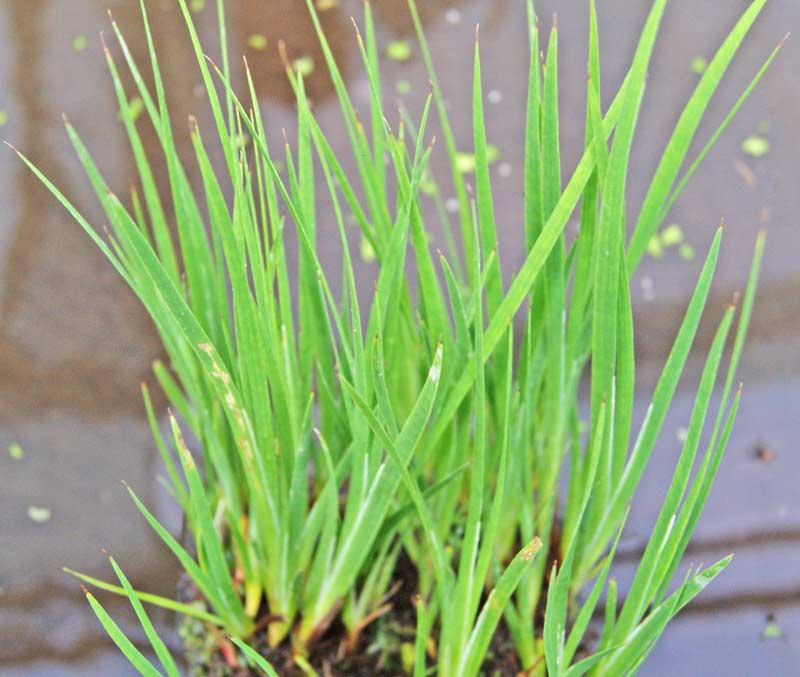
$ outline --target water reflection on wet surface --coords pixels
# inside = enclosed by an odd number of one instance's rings
[[[105,575],[101,546],[113,552],[138,586],[171,595],[178,570],[123,494],[119,479],[125,479],[176,529],[179,518],[154,481],[159,469],[139,398],[138,382],[150,379],[150,363],[159,356],[159,343],[137,302],[80,230],[8,152],[0,155],[0,528],[4,547],[0,562],[0,673],[12,675],[125,675],[131,672],[106,641],[86,607],[77,585],[60,571],[62,565]],[[767,226],[770,237],[750,345],[744,360],[745,399],[730,449],[688,559],[706,562],[733,549],[738,555],[733,565],[669,631],[641,674],[789,674],[800,662],[800,522],[796,486],[800,462],[795,452],[800,412],[800,288],[797,174],[800,46],[790,41],[753,101],[746,106],[671,214],[698,253],[705,250],[722,215],[728,231],[701,343],[706,342],[723,308],[742,285],[757,228]],[[109,30],[105,10],[110,7],[139,59],[146,57],[136,3],[131,0],[6,0],[0,9],[0,108],[9,117],[0,134],[27,152],[97,225],[103,223],[61,127],[63,110],[79,130],[115,189],[124,190],[134,175],[96,33]],[[526,46],[520,3],[510,0],[420,3],[452,110],[469,110],[472,26],[480,20],[487,92],[492,89],[488,120],[490,139],[502,153],[494,171],[502,263],[507,274],[522,262],[520,218]],[[664,24],[637,139],[630,202],[637,206],[678,110],[696,81],[688,63],[716,46],[746,3],[675,0]],[[296,0],[227,2],[233,54],[246,52],[275,137],[294,122],[290,94],[276,53],[277,41],[284,38],[291,58],[309,56],[322,62],[303,4]],[[634,296],[640,328],[637,350],[644,396],[653,371],[663,360],[700,264],[670,253],[661,261],[646,261],[635,281]],[[149,1],[176,131],[189,151],[181,122],[190,114],[208,120],[200,84],[174,0]],[[560,13],[564,171],[570,171],[582,147],[585,35],[584,3],[539,2],[540,17]],[[638,497],[618,574],[621,582],[655,515],[679,447],[670,433],[687,424],[694,372],[680,393]],[[800,19],[800,8],[791,0],[774,0],[752,32],[700,134],[706,138],[774,44]],[[647,7],[609,0],[600,6],[606,99],[619,82]],[[357,105],[369,96],[348,17],[360,13],[360,0],[343,0],[322,18]],[[412,85],[407,101],[413,109],[428,91],[423,66],[415,54],[408,64],[388,63],[385,84],[390,91],[401,78]],[[380,35],[387,40],[412,35],[403,0],[380,0],[374,4]],[[325,129],[340,129],[337,108],[322,68],[317,68],[308,88]],[[739,143],[766,121],[771,152],[757,160],[742,154]],[[196,17],[213,59],[215,24],[209,7]],[[767,614],[774,613],[784,631],[781,639],[761,638]],[[470,115],[455,115],[455,132],[466,148],[470,135]],[[36,524],[28,514],[30,507],[48,508],[50,520]],[[254,33],[267,37],[265,51],[246,45]],[[122,607],[108,600],[126,626],[138,632]],[[16,461],[4,449],[16,441],[26,453]],[[333,147],[349,159],[346,138],[338,134]],[[374,269],[360,263],[367,293]],[[87,48],[75,50],[74,37],[88,36]],[[339,253],[332,249],[322,259],[335,267]]]

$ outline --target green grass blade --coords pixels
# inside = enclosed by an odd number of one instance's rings
[[[616,529],[637,486],[660,430],[693,342],[708,295],[711,282],[718,258],[722,232],[721,227],[717,232],[702,270],[696,287],[667,361],[654,391],[652,402],[633,449],[621,477],[599,522],[592,530],[592,536],[585,546],[589,558],[583,564],[588,567],[598,556]]]
[[[586,151],[581,159],[556,206],[495,313],[486,330],[484,340],[484,362],[491,356],[519,308],[526,299],[556,242],[560,236],[594,169],[595,160],[593,151]],[[471,388],[474,374],[467,369],[452,388],[442,412],[429,436],[428,444],[433,445],[449,426],[453,417]],[[620,113],[621,103],[619,97],[611,107],[604,121],[604,132],[609,135],[616,124]],[[622,91],[627,87],[623,84]]]
[[[584,641],[584,635],[591,621],[603,590],[627,519],[626,513],[601,570],[595,582],[580,611],[576,616],[569,633],[563,652],[563,665],[569,666],[579,647]],[[613,630],[615,605],[611,581],[609,585],[606,598],[607,611],[611,614],[611,618],[606,617],[603,632]],[[608,646],[608,642],[601,642],[600,647]]]
[[[710,350],[699,384],[695,403],[689,423],[686,439],[665,499],[618,620],[615,633],[618,638],[624,637],[640,619],[656,590],[661,587],[662,578],[670,560],[669,543],[662,548],[657,546],[668,537],[667,533],[685,492],[706,418],[723,351],[734,314],[734,308],[730,306],[718,329]],[[673,530],[674,535],[671,539],[675,544],[682,534]]]
[[[140,601],[124,573],[113,558],[109,555],[109,560],[120,582],[121,583],[146,635],[169,677],[179,677],[179,671],[175,662],[166,646],[157,633],[145,611]]]
[[[766,4],[766,0],[754,0],[746,10],[709,64],[685,108],[665,149],[641,209],[628,250],[628,271],[635,270],[645,251],[650,239],[656,230],[664,205],[693,138],[707,107],[730,63],[744,38]]]
[[[376,537],[401,478],[399,464],[383,462],[373,480],[366,500],[358,506],[358,511],[349,528],[342,536],[339,548],[319,596],[319,601],[315,608],[305,615],[300,630],[300,637],[308,638],[333,605],[352,585]],[[442,364],[442,346],[439,345],[424,386],[413,409],[394,444],[401,466],[407,466],[411,460],[430,416],[439,386]]]
[[[460,658],[459,668],[456,674],[462,677],[472,677],[478,674],[482,662],[504,609],[525,571],[535,558],[542,545],[541,541],[537,538],[519,552],[505,570],[498,580],[496,585],[490,593],[481,611],[464,652]]]
[[[529,251],[538,237],[544,225],[541,135],[541,93],[539,43],[539,29],[534,13],[532,0],[527,1],[527,17],[529,32],[529,46],[530,52],[526,115],[525,146],[525,173],[524,177],[525,193],[525,221],[526,251]]]
[[[134,590],[134,594],[142,601],[162,608],[218,626],[223,626],[224,622],[220,617],[195,607],[178,602],[171,599],[140,591]],[[63,571],[88,584],[108,592],[123,596],[127,595],[127,591],[123,588],[65,567]]]
[[[482,267],[488,274],[486,296],[488,314],[493,315],[503,296],[503,288],[499,257],[496,253],[494,264],[488,269],[486,258],[490,253],[497,250],[497,236],[487,146],[481,77],[480,52],[477,31],[474,52],[473,83],[473,127],[475,158],[476,199],[478,215],[480,249],[483,254]]]
[[[707,569],[692,576],[672,595],[652,611],[627,639],[625,644],[610,654],[606,660],[601,663],[596,674],[600,677],[611,677],[627,673],[639,663],[639,659],[651,649],[654,643],[662,633],[666,625],[677,612],[696,596],[727,567],[733,557],[729,556],[721,560]]]
[[[617,361],[616,355],[620,257],[625,235],[626,186],[630,153],[644,90],[646,76],[662,15],[666,6],[666,0],[657,0],[653,4],[638,44],[631,69],[630,82],[626,89],[622,112],[616,129],[603,190],[603,198],[597,234],[598,259],[595,272],[594,311],[592,331],[591,394],[592,428],[596,427],[597,414],[602,400],[611,401],[614,374]]]
[[[227,564],[220,539],[213,524],[213,517],[207,496],[193,458],[186,446],[176,420],[171,416],[171,424],[173,436],[189,487],[189,494],[193,515],[199,527],[198,549],[204,553],[210,579],[217,593],[217,602],[222,604],[225,613],[238,620],[242,628],[247,628],[244,610],[232,584],[232,577]]]
[[[458,151],[447,108],[435,69],[428,44],[424,32],[417,7],[416,0],[407,0],[410,12],[430,83],[432,87],[434,101],[437,109],[451,168],[453,184],[458,202],[465,264],[469,272],[470,262],[474,255],[475,242],[470,223],[470,210],[465,180],[457,162]],[[476,280],[470,280],[474,284]]]
[[[268,661],[255,650],[244,642],[235,637],[228,638],[244,653],[249,662],[258,668],[268,677],[278,677],[278,674]]]
[[[86,597],[92,609],[109,636],[139,673],[145,677],[162,677],[162,675],[132,643],[90,592],[86,591]]]
[[[682,534],[679,542],[674,550],[671,561],[663,578],[662,588],[656,593],[656,599],[660,599],[665,594],[666,588],[682,558],[703,509],[726,448],[737,415],[741,397],[741,389],[735,397],[723,428],[715,446],[710,445],[703,462],[697,472],[697,478],[687,497],[677,525],[678,532]]]
[[[662,222],[689,181],[717,141],[725,131],[742,106],[749,97],[778,54],[788,36],[788,34],[773,50],[725,118],[679,181],[663,208],[658,222]]]

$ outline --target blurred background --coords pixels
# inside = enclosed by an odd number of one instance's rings
[[[158,338],[137,301],[87,238],[10,151],[0,153],[0,675],[125,675],[133,673],[106,638],[63,565],[106,578],[109,573],[101,547],[113,553],[138,588],[174,595],[178,571],[175,561],[149,530],[119,483],[124,479],[176,531],[181,517],[157,483],[159,469],[138,388],[160,354]],[[728,452],[686,562],[700,565],[735,551],[734,564],[672,624],[640,673],[644,675],[792,675],[800,665],[800,506],[798,502],[800,410],[800,190],[796,159],[800,156],[800,36],[788,41],[769,73],[706,161],[668,217],[681,241],[646,260],[633,280],[637,335],[639,421],[673,338],[705,252],[722,217],[726,225],[720,264],[696,353],[700,358],[725,307],[745,283],[753,243],[760,227],[769,231],[762,280],[741,373],[745,396]],[[113,187],[125,193],[135,173],[97,36],[111,33],[106,10],[110,8],[139,61],[147,57],[136,0],[1,0],[0,5],[0,135],[24,151],[100,227],[102,219],[62,128],[64,111],[82,135]],[[419,4],[461,148],[470,148],[471,51],[475,24],[480,22],[489,137],[499,152],[493,171],[503,267],[507,278],[522,262],[522,159],[527,67],[527,39],[523,0],[423,0]],[[633,155],[629,205],[634,215],[679,113],[707,60],[749,2],[742,0],[672,0],[657,47]],[[290,58],[309,57],[317,64],[308,86],[317,113],[343,158],[351,161],[338,110],[302,0],[230,0],[226,3],[233,61],[241,83],[238,56],[246,52],[272,134],[292,133],[294,110],[276,47],[285,39]],[[570,174],[583,148],[587,2],[541,0],[536,4],[544,35],[558,12],[564,173]],[[177,0],[148,0],[176,133],[188,158],[187,116],[210,118]],[[686,376],[634,505],[616,573],[624,586],[659,509],[688,419],[700,359]],[[786,31],[800,27],[800,5],[793,0],[772,0],[743,46],[698,136],[703,144]],[[381,43],[409,39],[409,59],[386,61],[387,100],[400,99],[417,112],[429,89],[404,0],[374,1]],[[604,98],[607,104],[627,69],[649,2],[603,0],[599,4]],[[361,16],[361,0],[324,0],[323,24],[357,105],[366,104],[368,93],[349,16]],[[208,54],[219,56],[213,0],[192,2]],[[133,637],[141,636],[124,607],[108,599],[112,611]],[[373,265],[360,263],[364,291],[372,287]],[[433,163],[442,184],[446,180],[441,146]],[[339,256],[333,248],[324,258],[334,270]],[[172,620],[159,618],[169,637]]]

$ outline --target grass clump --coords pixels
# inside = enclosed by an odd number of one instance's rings
[[[487,141],[479,43],[475,40],[471,144],[459,151],[414,1],[408,3],[433,90],[418,118],[404,110],[399,125],[388,124],[374,24],[368,2],[356,37],[370,87],[369,111],[356,112],[320,25],[313,0],[307,1],[341,108],[358,175],[347,175],[305,98],[304,68],[286,67],[297,101],[297,137],[280,152],[270,148],[249,72],[245,96],[232,90],[221,0],[217,4],[223,53],[219,68],[204,57],[186,0],[179,0],[213,113],[214,130],[190,129],[202,186],[192,187],[179,157],[144,3],[152,89],[115,24],[114,31],[136,91],[125,92],[111,50],[106,56],[140,178],[129,205],[109,189],[77,132],[67,121],[67,131],[111,226],[107,239],[97,232],[47,178],[25,161],[84,228],[143,302],[160,333],[169,360],[154,369],[173,411],[169,439],[163,439],[147,388],[142,391],[171,492],[185,513],[195,545],[192,553],[176,540],[129,488],[141,513],[180,562],[204,601],[202,608],[135,591],[112,559],[120,586],[75,574],[89,584],[128,596],[167,675],[178,669],[141,606],[146,601],[197,619],[220,636],[225,655],[273,674],[276,655],[311,675],[317,645],[338,627],[345,652],[357,651],[376,619],[393,613],[393,584],[400,564],[415,571],[413,637],[385,660],[389,670],[466,677],[484,670],[499,628],[509,640],[517,669],[554,676],[619,675],[636,672],[669,621],[728,565],[730,557],[673,581],[729,440],[741,396],[733,386],[754,296],[764,237],[759,239],[736,331],[733,305],[724,313],[707,357],[680,457],[634,579],[624,598],[609,573],[626,515],[663,424],[698,329],[720,250],[722,229],[715,234],[645,419],[634,431],[635,360],[629,280],[687,181],[775,57],[773,52],[701,153],[680,176],[696,131],[723,75],[766,0],[753,1],[711,60],[680,116],[627,238],[626,184],[646,76],[667,0],[653,1],[630,68],[608,111],[601,107],[597,16],[590,1],[585,153],[566,183],[561,176],[558,98],[558,33],[552,29],[546,48],[529,1],[530,49],[524,172],[525,260],[508,287],[502,279],[490,167],[494,149]],[[368,308],[360,304],[344,214],[350,212],[380,270]],[[430,114],[437,114],[458,205],[453,229],[442,192],[428,166],[433,149],[428,130]],[[141,140],[134,100],[155,131],[166,162],[170,199],[160,193]],[[89,600],[109,634],[142,674],[160,674],[89,595]],[[320,228],[331,220],[342,246],[341,290],[335,289],[318,257],[330,234]],[[425,199],[433,199],[449,245],[435,257],[429,245]],[[599,642],[586,634],[606,592]],[[212,134],[225,159],[219,172],[208,158]],[[590,394],[587,412],[578,408],[578,386],[585,378]],[[577,209],[580,235],[571,241],[563,230]],[[294,275],[286,252],[289,237],[300,244]],[[186,448],[182,428],[200,443],[198,459]],[[729,334],[735,334],[729,366],[719,373]],[[722,382],[720,407],[712,414],[712,392]],[[320,215],[320,194],[330,199],[331,213]]]

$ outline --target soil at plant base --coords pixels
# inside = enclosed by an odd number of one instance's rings
[[[362,630],[354,649],[345,651],[346,631],[340,621],[334,622],[312,646],[307,660],[322,677],[400,677],[408,673],[402,669],[402,652],[413,650],[416,622],[416,611],[412,600],[417,590],[418,576],[413,563],[405,556],[400,556],[397,567],[395,589],[390,601],[392,609]],[[254,677],[260,673],[245,666],[241,659],[236,666],[227,658],[217,638],[210,635],[206,626],[198,622],[187,621],[182,625],[181,633],[191,674],[206,677]],[[520,675],[520,667],[508,631],[501,625],[495,635],[483,667],[484,674],[501,677]],[[273,648],[267,645],[265,631],[251,638],[251,645],[272,664],[282,677],[307,677],[305,673],[294,663],[291,647],[287,643]],[[184,580],[180,592],[185,601],[197,600],[197,592],[193,585]]]

